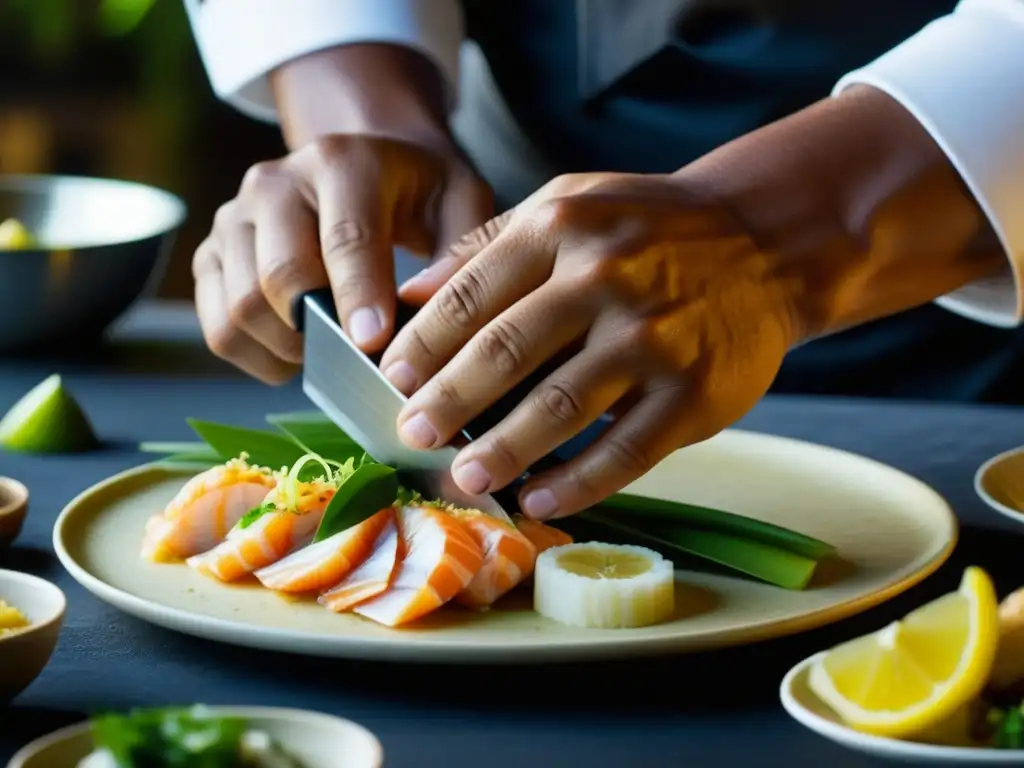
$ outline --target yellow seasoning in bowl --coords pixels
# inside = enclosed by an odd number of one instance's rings
[[[6,635],[17,631],[29,627],[31,623],[27,617],[20,611],[0,598],[0,639]]]

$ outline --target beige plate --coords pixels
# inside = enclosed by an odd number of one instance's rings
[[[101,599],[150,622],[183,632],[230,643],[321,656],[419,661],[523,663],[591,659],[694,651],[757,641],[831,623],[889,599],[932,573],[950,554],[957,538],[956,519],[943,499],[924,484],[892,468],[858,456],[802,442],[740,431],[728,431],[709,441],[673,454],[627,490],[634,493],[713,506],[784,525],[835,544],[843,560],[808,591],[793,592],[743,579],[686,571],[677,572],[677,611],[673,620],[656,626],[626,630],[587,630],[559,625],[530,611],[530,594],[511,595],[490,611],[478,614],[447,607],[421,621],[416,628],[389,629],[353,615],[335,615],[311,601],[290,601],[259,587],[225,585],[202,576],[183,565],[158,565],[141,560],[139,552],[145,521],[164,507],[185,481],[187,476],[149,465],[113,477],[78,496],[59,516],[54,531],[55,550],[73,577]]]
[[[251,728],[266,731],[308,768],[380,768],[383,764],[383,752],[380,742],[370,731],[351,721],[324,714],[302,710],[258,707],[225,707],[216,706],[208,708],[216,715],[244,718]],[[93,750],[87,722],[58,730],[31,743],[14,755],[6,768],[73,768]]]

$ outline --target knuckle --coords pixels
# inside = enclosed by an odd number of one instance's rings
[[[248,169],[243,178],[242,189],[253,194],[260,194],[271,188],[277,187],[281,182],[281,176],[278,164],[273,161],[264,161],[255,164]]]
[[[506,438],[496,434],[489,442],[487,446],[487,451],[492,457],[496,458],[498,463],[513,471],[522,468],[524,462]]]
[[[649,453],[632,439],[624,437],[613,437],[608,440],[606,448],[611,458],[611,463],[632,476],[645,473],[653,467],[654,463]]]
[[[220,229],[234,225],[239,219],[238,205],[236,200],[231,200],[218,207],[214,214],[213,221],[213,225],[214,229]]]
[[[321,166],[332,166],[337,163],[340,157],[344,155],[349,143],[345,136],[331,135],[318,138],[305,146],[301,151],[311,163]]]
[[[268,264],[261,266],[259,278],[261,288],[267,295],[279,295],[288,293],[293,287],[301,284],[304,278],[303,272],[295,260],[289,259],[276,259]]]
[[[520,331],[506,322],[496,321],[489,326],[480,337],[479,353],[485,363],[490,366],[498,373],[505,376],[512,374],[519,370],[524,361],[527,347],[526,339]]]
[[[239,330],[230,324],[224,324],[211,328],[204,328],[204,336],[208,346],[215,355],[226,360],[232,360],[238,352],[241,339],[241,334]]]
[[[438,295],[438,313],[445,323],[456,330],[471,328],[481,309],[486,286],[473,269],[464,269],[444,285]]]
[[[553,382],[546,385],[542,390],[539,397],[539,403],[543,408],[545,412],[560,422],[572,424],[578,422],[584,414],[583,402],[573,386],[564,382]]]
[[[558,197],[542,202],[537,208],[533,217],[538,225],[547,230],[557,230],[569,227],[574,220],[577,206],[572,197]]]
[[[464,407],[465,402],[453,382],[444,377],[438,377],[436,384],[436,391],[439,399],[452,409],[459,410]]]
[[[192,263],[192,274],[194,279],[197,280],[209,274],[219,271],[220,267],[219,256],[218,258],[217,251],[211,238],[206,238],[198,247],[193,256]]]
[[[350,254],[355,250],[369,248],[374,241],[373,233],[370,227],[361,222],[346,218],[332,223],[325,227],[321,235],[321,248],[325,259],[340,259]]]
[[[228,311],[230,321],[233,325],[241,327],[251,323],[255,319],[267,308],[266,300],[258,286],[253,286],[233,298]]]

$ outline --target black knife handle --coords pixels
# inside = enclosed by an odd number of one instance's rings
[[[472,439],[481,436],[499,423],[536,388],[538,384],[546,378],[565,362],[568,356],[562,355],[551,359],[515,386],[495,403],[466,426],[465,431]],[[331,289],[327,287],[313,290],[299,296],[291,306],[293,324],[300,334],[303,330],[306,298],[310,298],[329,316],[338,323],[337,314]],[[395,331],[404,326],[418,312],[415,307],[399,302],[396,311]],[[563,463],[554,453],[541,459],[528,469],[533,474]],[[379,365],[382,353],[370,356],[375,365]]]

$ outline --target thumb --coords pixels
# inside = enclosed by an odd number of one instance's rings
[[[443,199],[438,224],[436,241],[437,249],[431,265],[404,283],[397,292],[403,302],[420,307],[470,259],[491,242],[504,223],[503,216],[493,220],[493,196],[489,188],[477,178],[468,174],[449,187]],[[501,226],[496,224],[501,219]]]

